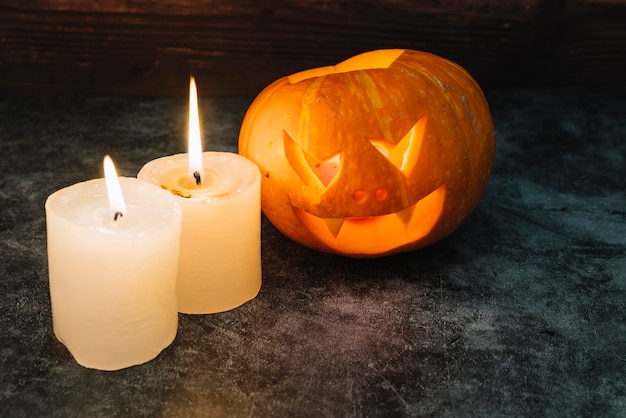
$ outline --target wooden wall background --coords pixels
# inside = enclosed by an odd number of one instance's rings
[[[410,48],[429,51],[456,61],[470,71],[482,86],[591,85],[624,85],[626,74],[626,0],[292,0],[0,0],[0,94],[65,94],[147,96],[185,96],[190,72],[196,75],[202,95],[255,95],[274,79],[303,69],[336,63],[359,52],[381,48]]]

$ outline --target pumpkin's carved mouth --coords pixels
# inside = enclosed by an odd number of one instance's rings
[[[416,203],[396,213],[377,216],[338,218],[323,218],[315,216],[299,208],[294,208],[294,212],[298,218],[316,238],[332,249],[340,248],[344,251],[355,254],[375,254],[391,250],[416,241],[427,235],[437,223],[443,210],[446,193],[446,186],[442,185]]]

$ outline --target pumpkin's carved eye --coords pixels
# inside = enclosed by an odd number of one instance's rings
[[[325,188],[340,174],[342,160],[340,152],[321,160],[314,157],[303,149],[287,132],[283,131],[285,152],[287,159],[298,175],[306,184]],[[406,176],[408,177],[416,166],[426,126],[426,118],[424,114],[402,138],[396,145],[385,140],[379,139],[369,139],[370,143],[388,160]]]
[[[374,147],[406,176],[409,176],[416,165],[425,130],[426,122],[426,117],[424,114],[403,137],[396,145],[392,144],[385,140],[373,139],[368,140]]]
[[[287,159],[298,175],[305,183],[312,186],[327,187],[333,179],[337,177],[340,172],[341,166],[341,156],[339,152],[324,159],[318,160],[296,143],[288,133],[284,131],[284,146]]]

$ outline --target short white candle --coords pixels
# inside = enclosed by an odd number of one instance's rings
[[[60,190],[49,196],[45,205],[46,210],[49,278],[54,334],[67,348],[79,364],[89,368],[105,370],[115,370],[143,363],[153,359],[175,339],[178,317],[175,292],[181,222],[181,210],[178,201],[166,191],[133,178],[118,178],[126,205],[116,210],[115,204],[110,207],[105,179],[97,179],[76,184]]]
[[[215,313],[233,309],[254,298],[260,290],[262,278],[261,269],[261,246],[260,172],[256,165],[240,155],[227,152],[203,152],[202,156],[203,170],[201,183],[197,184],[188,177],[188,154],[179,154],[150,161],[139,171],[138,178],[167,190],[177,196],[183,212],[179,266],[177,284],[178,308],[180,313],[199,314]]]

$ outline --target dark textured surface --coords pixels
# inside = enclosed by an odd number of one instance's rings
[[[52,333],[47,273],[44,201],[51,192],[73,183],[100,176],[102,156],[110,153],[122,175],[135,175],[144,163],[156,157],[184,151],[186,101],[94,98],[0,98],[0,416],[386,416],[623,416],[626,412],[626,101],[624,91],[561,90],[487,91],[498,135],[497,161],[489,188],[477,211],[451,236],[430,248],[377,260],[353,260],[313,252],[284,238],[264,218],[262,234],[263,286],[258,298],[231,312],[207,316],[180,315],[179,333],[174,343],[152,362],[116,372],[93,371],[77,365]],[[209,149],[234,151],[238,127],[250,99],[200,100]]]

